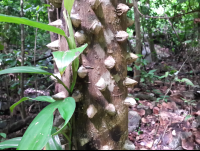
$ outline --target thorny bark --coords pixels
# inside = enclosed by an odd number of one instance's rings
[[[78,90],[82,93],[82,97],[81,101],[76,103],[75,120],[76,121],[75,130],[73,136],[77,140],[77,149],[96,149],[100,150],[104,149],[123,149],[125,141],[128,137],[128,108],[123,103],[127,95],[127,88],[122,84],[127,75],[127,65],[126,60],[127,50],[127,42],[121,43],[117,42],[115,35],[120,31],[126,31],[127,26],[126,24],[127,20],[126,13],[118,16],[116,13],[116,9],[119,3],[124,3],[124,0],[103,0],[96,9],[92,9],[89,1],[81,0],[75,0],[71,13],[72,14],[78,14],[81,19],[81,25],[75,29],[75,32],[83,30],[87,38],[85,42],[88,43],[88,47],[84,51],[80,58],[80,66],[82,65],[87,68],[88,73],[86,77],[82,79],[78,76],[75,91]],[[104,61],[108,56],[112,56],[116,62],[114,67],[111,69],[107,69],[104,64]],[[91,30],[91,26],[94,20],[100,22],[103,27],[97,35]],[[107,84],[106,91],[100,91],[96,85],[100,78],[103,78]],[[69,67],[62,78],[67,86],[70,87],[70,78],[71,72]],[[67,51],[68,47],[66,39],[61,36],[60,39],[60,51]],[[93,105],[97,110],[97,112],[93,118],[89,118],[87,112],[90,105]],[[115,107],[116,115],[110,115],[106,109],[110,103]],[[62,3],[62,7],[60,13],[60,18],[64,24],[62,28],[67,34],[65,22],[63,18],[64,7]],[[57,84],[56,92],[66,91],[62,86]],[[51,15],[56,16],[56,12],[55,14],[49,12],[49,19],[51,19]],[[59,39],[50,37],[52,41]],[[77,43],[78,47],[82,45]],[[51,20],[51,22],[56,20],[57,19]],[[73,144],[76,144],[74,141]]]

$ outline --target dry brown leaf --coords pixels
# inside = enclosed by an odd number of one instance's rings
[[[145,114],[145,110],[143,109],[137,109],[137,111],[140,116],[144,116]]]
[[[149,120],[147,118],[143,118],[140,120],[144,123],[149,123]]]
[[[159,114],[159,108],[158,107],[154,107],[153,110],[153,114]]]
[[[174,111],[178,109],[175,102],[166,102],[168,103],[163,102],[162,105],[161,109],[162,111],[166,111],[170,110]]]

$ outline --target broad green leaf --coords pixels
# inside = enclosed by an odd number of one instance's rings
[[[14,108],[18,105],[24,101],[29,100],[33,100],[47,102],[52,103],[56,101],[51,97],[49,96],[39,96],[35,98],[24,97],[17,102],[13,104],[10,108],[10,111],[13,112]]]
[[[24,134],[20,143],[17,149],[20,150],[40,150],[44,147],[51,137],[51,131],[53,123],[53,114],[54,112],[62,102],[63,101],[57,101],[55,102],[50,104],[43,109],[36,117],[32,122]]]
[[[65,52],[63,51],[59,51],[53,52],[53,55],[57,66],[61,75],[62,76],[65,70],[70,63],[80,55],[87,46],[89,44],[86,44],[81,47],[71,50],[65,51]]]
[[[181,81],[182,82],[184,82],[188,85],[194,86],[194,85],[190,80],[186,78],[182,78]]]
[[[4,48],[4,47],[0,42],[0,50],[3,50]]]
[[[4,138],[6,138],[6,134],[4,133],[0,133],[0,137],[1,136]]]
[[[0,14],[0,22],[6,22],[11,23],[22,24],[34,27],[45,30],[53,32],[61,35],[66,37],[65,32],[62,30],[53,26],[48,25],[43,23],[41,23],[34,21],[29,20],[25,18],[16,17],[12,16],[4,15],[5,14]]]
[[[16,67],[10,68],[3,70],[0,71],[0,76],[1,74],[16,73],[29,73],[38,74],[53,75],[53,74],[41,69],[36,67],[24,66],[19,66],[21,67]]]
[[[53,134],[51,135],[56,135],[60,132],[65,128],[68,122],[72,116],[75,110],[76,104],[74,98],[70,97],[69,97],[64,100],[62,102],[58,107],[58,109],[62,117],[65,121],[65,122],[62,127],[63,128],[61,128],[56,132]]]
[[[64,0],[64,6],[68,13],[71,14],[71,10],[74,3],[74,0]]]
[[[45,147],[45,150],[62,150],[62,148],[60,140],[58,136],[59,135],[54,135],[56,136],[51,136],[51,137]]]
[[[0,143],[0,149],[14,148],[17,148],[20,142],[22,137],[18,137],[16,138],[10,139]]]

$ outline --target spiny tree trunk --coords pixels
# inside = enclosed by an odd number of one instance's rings
[[[125,5],[123,0],[98,0],[75,0],[71,13],[71,18],[74,19],[73,24],[75,32],[75,38],[77,42],[77,46],[80,46],[85,43],[88,43],[88,46],[80,58],[80,67],[78,72],[81,73],[81,69],[87,69],[87,76],[78,77],[73,96],[75,96],[80,93],[82,96],[80,100],[77,99],[75,115],[75,129],[73,136],[76,140],[78,149],[96,149],[100,150],[105,149],[122,149],[127,138],[128,140],[128,107],[124,105],[124,101],[127,96],[127,88],[125,85],[130,84],[132,87],[136,82],[126,82],[127,70],[127,65],[126,61],[127,51],[127,42],[128,34],[125,32],[127,27],[127,21],[126,12],[128,11],[129,7]],[[65,38],[61,36],[60,43],[60,51],[67,51],[68,46]],[[70,68],[64,72],[65,74],[63,78],[65,84],[70,85],[70,77],[71,73]],[[61,14],[61,18],[63,22],[63,29],[67,29],[64,21],[62,13],[65,9],[62,3]],[[81,24],[76,24],[75,20],[81,19]],[[58,91],[60,92],[64,90],[60,85]]]

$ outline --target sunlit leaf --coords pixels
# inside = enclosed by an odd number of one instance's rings
[[[0,22],[6,22],[11,23],[22,24],[34,27],[45,30],[53,32],[59,34],[63,36],[66,36],[64,31],[60,29],[53,26],[48,25],[43,23],[41,23],[34,21],[29,20],[25,18],[16,17],[12,16],[4,15],[5,14],[0,14]]]
[[[70,97],[66,98],[58,108],[59,111],[62,117],[65,121],[65,122],[62,127],[62,128],[61,128],[56,132],[52,135],[55,135],[62,131],[62,129],[64,129],[66,126],[68,122],[72,116],[75,110],[76,104],[74,98]]]
[[[0,143],[0,149],[14,148],[17,148],[20,142],[22,137],[18,137],[16,138],[10,139]]]
[[[61,101],[57,101],[51,104],[50,104],[43,109],[36,117],[32,122],[25,132],[19,145],[17,149],[20,150],[40,150],[44,147],[51,137],[51,133],[53,122],[53,114],[54,112],[58,107],[61,103]]]
[[[87,46],[89,44],[86,44],[81,47],[71,50],[65,51],[66,52],[62,51],[59,51],[53,52],[53,55],[57,66],[61,75],[62,77],[62,75],[69,64],[80,55]]]
[[[74,0],[64,0],[64,6],[68,13],[71,14],[71,10],[74,3]]]

